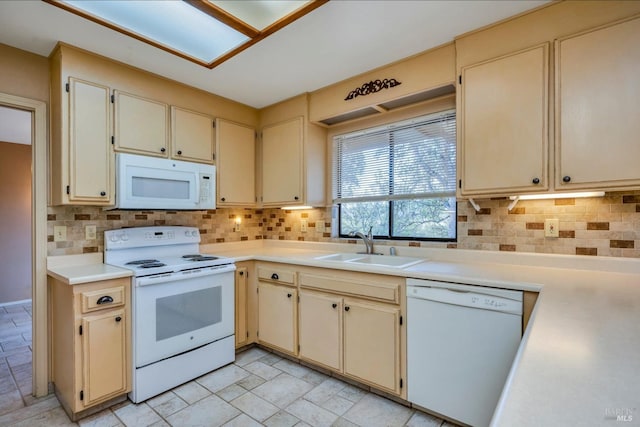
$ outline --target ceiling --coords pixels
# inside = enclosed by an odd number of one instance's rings
[[[547,0],[332,0],[213,69],[208,69],[38,0],[0,1],[0,42],[47,57],[58,40],[254,107],[261,108],[304,92],[309,92],[448,42],[458,35],[544,4]]]

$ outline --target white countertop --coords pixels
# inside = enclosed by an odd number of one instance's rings
[[[362,245],[267,240],[203,245],[200,252],[231,257],[236,261],[257,260],[471,284],[513,289],[540,291],[540,295],[516,357],[492,422],[492,426],[615,426],[616,414],[631,416],[631,421],[623,425],[640,425],[640,259],[614,258],[421,248],[398,248],[398,255],[426,258],[424,262],[402,269],[319,260],[315,257],[337,252],[354,252],[362,249]],[[47,273],[63,281],[72,284],[130,276],[130,271],[102,264],[102,253],[90,256],[49,257]],[[381,245],[375,249],[389,250]]]
[[[477,251],[398,248],[400,256],[426,256],[429,260],[402,270],[315,260],[319,256],[334,252],[354,252],[362,246],[310,243],[264,241],[260,243],[203,245],[202,252],[232,257],[237,261],[254,260],[353,270],[410,277],[541,292],[492,421],[492,426],[591,426],[614,425],[617,413],[631,415],[632,421],[623,425],[640,425],[640,287],[640,259],[627,259],[579,256],[501,253]]]
[[[72,285],[132,276],[132,271],[104,264],[103,263],[102,253],[96,253],[92,254],[64,256],[53,256],[47,258],[47,274],[66,284]]]

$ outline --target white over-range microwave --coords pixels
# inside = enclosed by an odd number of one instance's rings
[[[215,191],[216,187],[215,176],[215,166],[197,163],[130,154],[116,153],[116,204],[115,209],[152,209],[185,210],[215,209]]]

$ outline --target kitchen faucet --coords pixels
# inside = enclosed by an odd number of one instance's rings
[[[368,231],[367,235],[365,235],[361,232],[352,231],[349,234],[350,237],[358,237],[362,239],[365,245],[366,250],[365,254],[373,254],[373,245],[372,226],[371,226]]]

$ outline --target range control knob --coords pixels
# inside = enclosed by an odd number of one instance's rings
[[[113,234],[112,234],[109,239],[112,242],[117,242],[119,239],[117,235]]]
[[[197,237],[198,233],[198,232],[199,231],[195,230],[191,232],[191,236],[196,237]]]
[[[129,239],[129,237],[127,233],[122,233],[121,236],[121,240],[124,241],[128,241]]]
[[[189,237],[190,233],[189,231],[185,231],[185,236],[188,237]]]

